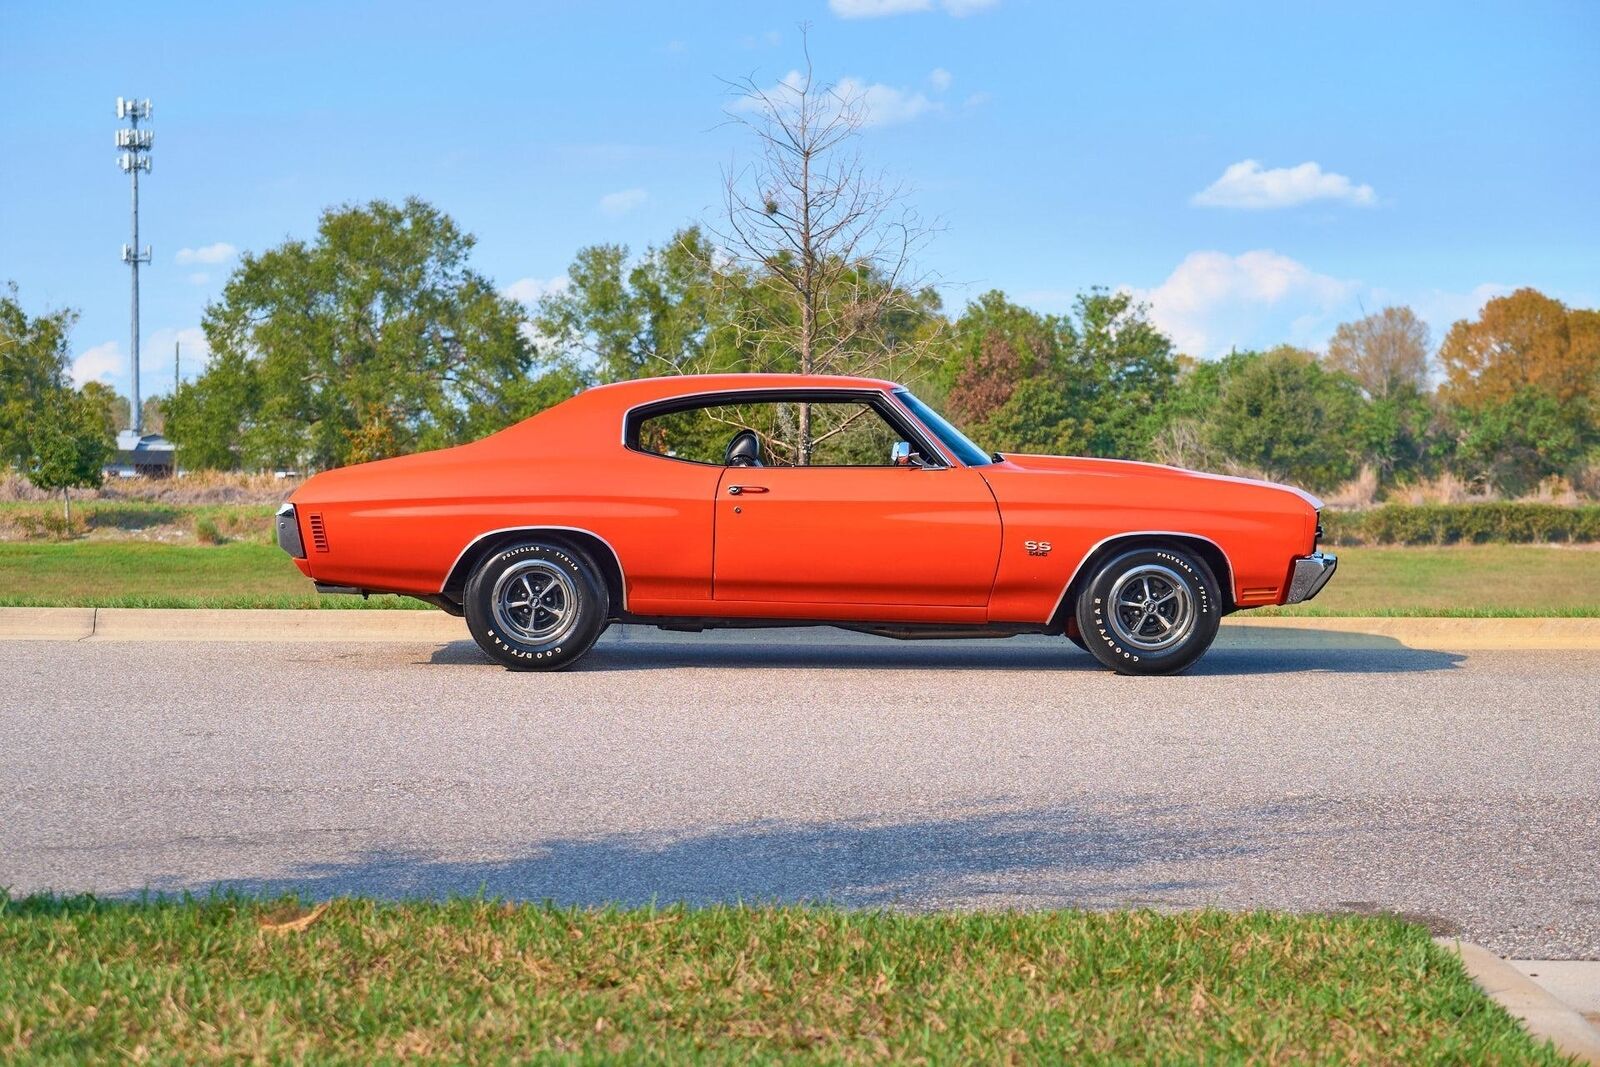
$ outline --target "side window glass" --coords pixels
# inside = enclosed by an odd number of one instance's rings
[[[801,465],[802,427],[809,424],[810,464],[816,466],[890,466],[892,447],[902,436],[871,404],[847,401],[798,402],[792,401],[763,401],[743,404],[718,404],[644,418],[639,426],[637,448],[650,453],[689,461],[722,465],[730,442],[743,431],[753,432],[759,441],[761,466],[787,467]]]

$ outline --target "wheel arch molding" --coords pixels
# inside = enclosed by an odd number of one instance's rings
[[[1120,533],[1105,538],[1093,545],[1074,570],[1057,601],[1050,618],[1051,627],[1065,627],[1075,608],[1077,599],[1100,565],[1120,552],[1143,547],[1185,548],[1192,551],[1209,566],[1221,586],[1219,593],[1223,615],[1235,611],[1234,571],[1230,558],[1218,543],[1203,535],[1177,531],[1146,530]]]
[[[471,575],[484,560],[504,548],[535,538],[575,551],[591,560],[605,583],[615,612],[626,612],[626,582],[619,555],[609,541],[589,529],[556,525],[530,525],[494,529],[478,535],[463,548],[452,565],[440,589],[440,596],[460,598]]]

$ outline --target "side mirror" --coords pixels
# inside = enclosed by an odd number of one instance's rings
[[[891,455],[891,463],[896,466],[919,466],[923,465],[914,456],[911,444],[905,441],[898,441],[892,446]]]

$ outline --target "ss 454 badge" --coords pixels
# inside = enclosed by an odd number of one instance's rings
[[[1052,544],[1048,541],[1042,541],[1028,540],[1024,542],[1025,548],[1029,555],[1034,556],[1048,556],[1052,549]]]

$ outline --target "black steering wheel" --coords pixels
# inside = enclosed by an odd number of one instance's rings
[[[725,450],[725,465],[733,467],[763,467],[761,459],[761,446],[759,437],[753,430],[745,429],[735,434]]]

